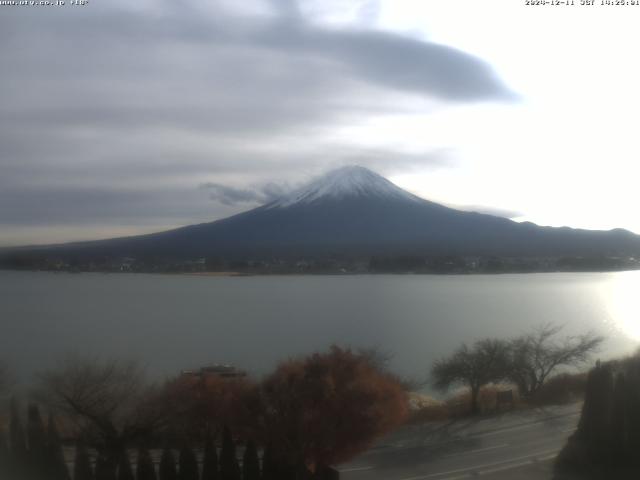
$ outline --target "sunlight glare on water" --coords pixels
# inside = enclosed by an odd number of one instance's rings
[[[640,271],[617,273],[610,283],[609,293],[609,314],[612,325],[624,334],[636,340],[640,340]]]

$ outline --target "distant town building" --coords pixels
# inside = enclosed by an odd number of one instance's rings
[[[201,380],[209,378],[218,378],[229,379],[242,378],[247,376],[246,371],[239,369],[232,365],[214,364],[213,365],[205,366],[197,370],[184,370],[181,372],[181,376]]]
[[[127,271],[131,271],[133,266],[136,261],[136,259],[131,257],[125,257],[120,261],[119,270],[124,272]]]

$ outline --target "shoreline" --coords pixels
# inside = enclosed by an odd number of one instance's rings
[[[404,276],[472,276],[515,275],[541,274],[578,273],[597,273],[601,274],[610,273],[620,273],[640,271],[640,267],[631,269],[609,270],[552,270],[530,271],[497,271],[493,272],[481,271],[439,272],[402,271],[398,272],[375,272],[367,271],[341,272],[337,271],[315,272],[294,271],[286,272],[259,272],[219,271],[185,272],[103,272],[106,273],[155,273],[202,276],[374,276],[381,275]]]
[[[557,270],[535,271],[507,271],[485,272],[472,271],[466,272],[416,272],[412,271],[402,272],[300,272],[293,271],[287,272],[251,272],[229,271],[205,271],[183,272],[141,271],[80,270],[37,270],[0,268],[0,272],[44,273],[63,274],[124,274],[129,275],[133,274],[207,277],[270,277],[303,276],[313,277],[326,276],[354,277],[359,276],[404,276],[465,277],[520,275],[571,274],[604,274],[638,272],[639,268],[620,270]]]

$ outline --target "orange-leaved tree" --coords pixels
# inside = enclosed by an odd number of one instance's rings
[[[261,391],[261,399],[263,411],[263,439],[279,462],[296,469],[304,465],[312,470],[346,461],[366,449],[379,437],[397,427],[404,421],[408,413],[408,396],[400,381],[374,362],[370,355],[334,346],[326,353],[317,353],[305,358],[288,360],[279,365],[275,372],[264,380]]]
[[[181,436],[183,441],[191,441],[198,442],[210,436],[219,437],[224,426],[229,426],[235,434],[246,438],[248,430],[252,433],[255,429],[259,408],[257,396],[257,386],[250,380],[246,378],[224,378],[216,376],[195,376],[181,375],[165,383],[164,398],[165,407],[170,413],[172,430]]]

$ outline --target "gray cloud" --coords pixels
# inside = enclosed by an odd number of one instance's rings
[[[237,212],[236,206],[263,202],[275,195],[283,179],[295,184],[330,167],[346,163],[359,163],[387,174],[406,168],[440,168],[448,165],[444,152],[411,153],[332,142],[327,134],[331,129],[357,124],[375,114],[402,113],[400,99],[415,98],[414,107],[424,101],[465,102],[512,99],[512,95],[482,60],[451,48],[386,32],[361,29],[324,29],[307,22],[294,1],[272,1],[272,15],[250,15],[228,9],[164,0],[157,0],[152,7],[131,9],[129,2],[97,2],[87,8],[6,8],[0,17],[0,106],[0,225],[102,223],[146,223],[181,224],[212,219]],[[217,186],[197,190],[197,185],[208,182]],[[218,203],[208,202],[205,192]]]
[[[78,225],[83,223],[113,225],[138,225],[161,224],[178,226],[201,217],[205,218],[215,212],[210,205],[200,201],[201,194],[192,188],[165,188],[164,190],[123,188],[116,185],[108,188],[92,188],[79,185],[60,188],[48,186],[13,188],[4,186],[0,191],[0,226],[7,227],[19,225]],[[236,213],[225,208],[217,208],[218,212]]]
[[[317,54],[340,62],[362,78],[386,87],[457,101],[513,100],[517,97],[501,83],[488,65],[477,58],[453,48],[380,31],[331,31],[311,28],[282,22],[277,28],[268,28],[256,37],[260,43],[276,48]]]
[[[250,204],[263,204],[280,197],[285,193],[285,189],[273,183],[270,183],[262,187],[253,189],[242,189],[215,183],[208,182],[200,185],[200,188],[207,191],[211,200],[219,202],[225,205]]]
[[[416,171],[434,170],[442,168],[448,168],[454,166],[451,153],[449,149],[441,149],[430,151],[414,153],[410,153],[385,149],[357,149],[357,151],[351,150],[344,148],[341,153],[339,150],[334,151],[334,158],[340,159],[335,164],[336,167],[344,165],[356,164],[368,167],[383,175],[393,175]]]

